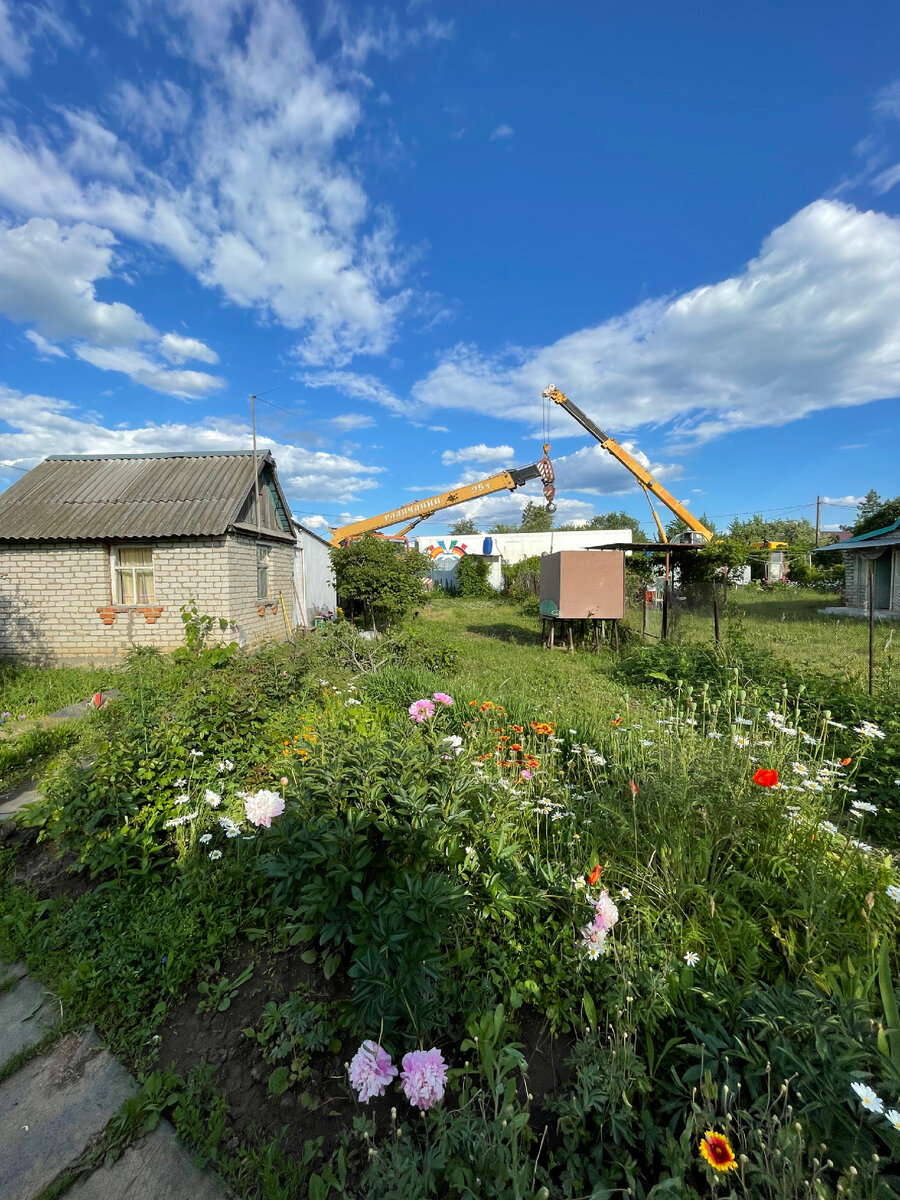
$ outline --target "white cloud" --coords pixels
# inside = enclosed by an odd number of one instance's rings
[[[553,381],[612,435],[648,424],[671,423],[693,443],[745,428],[780,425],[816,411],[896,396],[900,390],[900,219],[822,199],[802,210],[766,238],[758,255],[736,276],[678,297],[644,303],[624,315],[566,336],[549,346],[491,357],[470,346],[458,346],[412,389],[421,406],[470,410],[539,425],[542,388]],[[553,430],[562,436],[578,429],[561,410],[554,413]]]
[[[287,0],[168,1],[153,5],[131,0],[132,31],[162,38],[170,53],[190,58],[197,77],[194,106],[182,90],[164,80],[141,91],[128,84],[117,85],[110,106],[129,147],[92,112],[64,113],[69,130],[5,130],[0,136],[0,201],[18,214],[86,223],[164,249],[208,286],[222,291],[225,298],[299,332],[298,356],[309,365],[342,366],[358,353],[383,353],[411,296],[399,287],[406,257],[397,249],[390,213],[372,206],[346,149],[360,122],[367,83],[357,70],[317,59],[298,7]],[[396,50],[438,40],[448,32],[429,20],[400,36]],[[141,163],[135,149],[162,134],[164,125],[172,152]],[[366,52],[394,53],[386,41]],[[177,136],[190,118],[190,140]],[[148,114],[142,124],[135,115],[143,106]]]
[[[27,3],[5,0],[0,0],[0,89],[4,86],[3,67],[12,75],[23,76],[28,75],[32,55],[36,42],[41,41],[43,53],[48,60],[53,61],[55,43],[71,48],[79,44],[80,39],[72,27],[59,13],[53,4]]]
[[[124,373],[137,383],[156,391],[184,398],[204,398],[224,386],[224,380],[206,373],[189,370],[172,370],[165,368],[141,351],[125,347],[104,348],[77,342],[73,347],[75,354],[82,360],[100,369]]]
[[[200,340],[175,333],[166,333],[160,340],[160,351],[170,361],[180,363],[192,359],[212,364],[218,363],[219,359],[217,353]]]
[[[47,455],[60,453],[91,454],[174,452],[197,450],[248,451],[252,442],[249,424],[223,418],[209,418],[195,423],[175,422],[128,427],[104,425],[100,418],[59,399],[32,394],[26,395],[0,385],[0,407],[4,423],[12,432],[0,427],[0,461],[19,467],[31,468]],[[260,450],[271,449],[290,503],[332,501],[343,504],[354,499],[358,493],[379,486],[375,478],[384,468],[372,466],[344,456],[312,451],[302,446],[266,438],[263,430],[259,439]]]
[[[629,471],[598,444],[594,442],[568,455],[553,460],[557,490],[562,493],[573,491],[595,494],[619,494],[637,490],[640,486]],[[662,482],[667,482],[680,476],[681,468],[674,464],[655,464],[631,442],[622,442],[623,446],[644,468]]]
[[[489,141],[505,139],[513,136],[515,130],[509,125],[504,123],[495,128],[490,135]]]
[[[304,514],[300,519],[302,525],[313,530],[325,530],[329,528],[329,523],[324,516],[318,514],[308,515]]]
[[[375,423],[373,418],[367,414],[353,413],[345,413],[330,419],[330,423],[339,431],[346,432],[356,429],[371,427]]]
[[[406,415],[414,409],[409,403],[398,398],[382,382],[372,375],[364,375],[348,371],[323,371],[301,375],[296,377],[307,386],[315,389],[332,388],[349,398],[369,400],[380,405],[396,415]]]
[[[154,331],[132,307],[122,303],[104,303],[96,299],[95,280],[110,277],[114,238],[110,232],[84,223],[62,230],[54,220],[34,218],[19,228],[0,227],[0,311],[15,321],[35,325],[44,336],[53,339],[80,337],[102,346],[133,344],[154,337]]]
[[[47,359],[54,357],[67,357],[66,353],[60,348],[49,341],[34,330],[27,330],[25,336],[35,347],[40,357]]]
[[[426,429],[430,432],[433,432],[446,434],[450,432],[449,428],[445,426],[441,425],[428,425]]]
[[[822,497],[822,504],[851,507],[856,507],[863,501],[864,497],[859,497],[851,495],[841,497],[831,498],[826,496]]]
[[[442,21],[430,14],[421,25],[400,25],[395,14],[383,9],[376,18],[370,12],[361,17],[361,5],[358,9],[337,0],[326,0],[320,33],[324,35],[336,33],[340,41],[340,52],[345,59],[356,67],[361,67],[370,56],[378,54],[392,61],[409,49],[415,49],[429,43],[449,40],[453,37],[454,25],[452,20]]]
[[[491,446],[482,443],[457,450],[444,450],[441,456],[441,463],[446,466],[471,462],[491,464],[509,464],[515,453],[514,449],[507,445]]]
[[[12,320],[37,327],[25,333],[41,355],[65,356],[65,352],[51,342],[69,342],[77,357],[101,369],[124,372],[134,381],[153,390],[184,397],[203,397],[223,386],[223,379],[199,372],[168,370],[165,363],[151,357],[154,349],[169,361],[181,363],[190,358],[216,363],[218,355],[201,341],[173,333],[161,337],[134,308],[121,302],[107,303],[97,299],[95,282],[113,277],[115,239],[110,231],[82,223],[64,228],[51,218],[33,218],[18,228],[0,225],[0,311]]]

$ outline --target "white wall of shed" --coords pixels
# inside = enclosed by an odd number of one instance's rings
[[[337,602],[333,571],[330,555],[330,547],[300,527],[297,532],[294,560],[294,585],[296,592],[294,599],[294,621],[301,626],[312,627],[314,618],[322,608],[334,612]]]

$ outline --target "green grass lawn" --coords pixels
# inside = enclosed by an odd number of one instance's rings
[[[96,691],[114,686],[116,668],[83,668],[67,667],[45,668],[0,662],[0,712],[12,714],[6,720],[14,722],[22,716],[29,718],[47,715],[73,703],[87,699]]]

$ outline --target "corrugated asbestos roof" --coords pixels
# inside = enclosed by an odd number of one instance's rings
[[[48,458],[0,495],[0,540],[27,540],[149,538],[176,536],[214,536],[224,534],[235,520],[252,487],[252,455],[248,453],[203,453],[166,455],[62,456]],[[274,460],[266,451],[257,457],[261,472],[266,466],[274,473]],[[274,536],[291,536],[272,530]]]

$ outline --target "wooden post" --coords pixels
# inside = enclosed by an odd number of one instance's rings
[[[868,568],[868,694],[873,695],[874,665],[873,649],[874,643],[874,559],[869,559],[867,564]]]
[[[647,632],[648,614],[649,590],[645,584],[642,589],[642,635],[645,639]]]
[[[715,644],[717,648],[720,644],[719,608],[718,603],[717,590],[715,582],[713,580],[713,608],[714,630]]]
[[[619,650],[619,641],[618,624],[618,620],[613,620],[613,629],[614,643],[616,652],[620,651]]]
[[[553,650],[555,639],[555,619],[551,617],[550,619],[549,642],[549,649]]]
[[[568,623],[567,634],[568,632],[568,648],[570,652],[574,653],[574,635],[573,630],[574,626],[574,622],[570,620]]]
[[[670,555],[667,551],[666,555],[663,598],[662,615],[661,640],[667,640],[668,634],[669,594]]]

